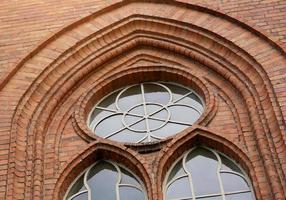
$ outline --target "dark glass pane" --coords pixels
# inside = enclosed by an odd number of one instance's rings
[[[146,133],[135,132],[130,130],[126,128],[127,129],[125,129],[110,137],[109,138],[109,139],[120,142],[132,142],[134,143],[144,138],[146,134]]]
[[[132,87],[126,90],[121,94],[119,98],[118,103],[119,108],[123,111],[127,111],[133,107],[134,106],[139,105],[137,104],[142,104],[142,94],[141,90],[140,85],[135,85],[137,86],[132,86]]]
[[[159,103],[165,105],[170,101],[170,95],[165,88],[159,85],[155,84],[144,83],[143,85],[144,85],[145,98],[146,102],[157,103]]]
[[[239,168],[235,163],[224,156],[222,155],[220,155],[222,163],[222,170],[234,171],[235,172],[242,174],[241,170]]]
[[[108,163],[102,161],[94,166],[90,171],[87,178],[87,182],[91,190],[91,193],[92,199],[101,200],[115,200],[116,198],[116,186],[115,188],[118,178],[118,173],[115,168],[115,167]]]
[[[218,167],[218,161],[216,160],[216,156],[210,151],[203,148],[198,148],[193,151],[187,156],[186,166],[188,170],[191,174],[195,192],[196,195],[205,195],[210,194],[221,193],[220,189],[220,185],[218,179],[217,173]]]
[[[113,93],[102,100],[98,105],[100,107],[108,108],[111,109],[116,110],[115,101],[117,96],[119,92],[118,90],[117,92]]]
[[[224,191],[227,192],[231,192],[243,190],[249,190],[248,184],[247,184],[243,178],[237,175],[228,173],[221,173],[222,182],[223,182]]]
[[[167,199],[181,198],[186,197],[192,197],[190,186],[190,184],[188,178],[189,177],[183,177],[185,178],[181,178],[172,183],[167,189],[166,195]]]
[[[92,121],[96,122],[93,124],[95,125],[101,120],[104,118],[113,114],[114,114],[116,113],[104,110],[99,109],[95,109],[91,116],[90,117],[90,121],[91,119],[90,123],[94,122]]]
[[[172,98],[173,98],[172,102],[174,102],[178,100],[180,98],[186,94],[190,92],[189,90],[183,87],[176,85],[168,83],[167,83],[163,85],[166,85],[172,92]]]
[[[190,126],[184,125],[173,123],[168,123],[160,129],[150,132],[156,136],[160,137],[165,138],[169,136],[173,135],[180,132],[181,131],[185,129]]]
[[[170,174],[169,175],[167,183],[168,181],[168,183],[175,178],[177,178],[178,177],[186,174],[183,169],[182,162],[182,160],[180,160],[173,168]]]
[[[99,123],[95,130],[96,134],[100,136],[104,137],[116,131],[118,131],[123,128],[122,119],[122,115],[114,115],[105,119]]]
[[[84,186],[83,178],[84,180],[84,175],[82,175],[73,185],[69,191],[69,192],[67,196],[67,198],[68,198],[77,193],[81,191],[86,190],[86,189]]]
[[[145,197],[142,191],[140,191],[137,189],[132,187],[120,186],[119,188],[120,200],[145,200]]]
[[[137,186],[139,188],[141,188],[141,186],[139,182],[137,180],[131,173],[126,170],[122,168],[120,168],[121,172],[122,172],[121,177],[121,182],[119,183],[124,184],[129,184]]]
[[[253,200],[251,192],[247,192],[247,193],[234,194],[230,195],[226,195],[226,200]]]
[[[189,124],[193,124],[195,122],[199,119],[200,115],[198,112],[191,108],[186,106],[180,105],[174,105],[176,106],[171,106],[170,105],[169,110],[171,114],[171,120],[179,121],[180,122],[184,122]]]
[[[188,105],[196,109],[202,113],[204,109],[203,106],[203,104],[199,97],[194,93],[192,93],[188,95],[183,98],[182,98],[178,101],[176,101],[176,104],[181,104]]]
[[[83,193],[71,199],[74,200],[88,200],[88,193],[86,192],[87,193]]]

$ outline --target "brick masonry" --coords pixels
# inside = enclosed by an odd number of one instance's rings
[[[167,171],[176,158],[185,151],[195,145],[201,144],[209,146],[225,153],[240,163],[251,179],[258,200],[285,200],[286,188],[286,136],[285,132],[286,100],[285,18],[286,14],[286,2],[282,0],[226,1],[222,0],[204,1],[149,1],[81,0],[62,1],[2,0],[0,11],[0,144],[0,199],[61,199],[69,185],[79,172],[99,158],[111,159],[127,166],[139,176],[145,184],[148,192],[148,199],[162,200],[162,185]],[[93,104],[106,94],[122,86],[143,81],[155,81],[157,80],[172,81],[191,87],[204,97],[207,110],[194,126],[162,142],[145,146],[132,144],[123,144],[104,140],[91,133],[86,124],[86,117]],[[147,149],[153,153],[143,153]]]

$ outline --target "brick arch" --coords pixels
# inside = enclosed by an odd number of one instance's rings
[[[218,133],[205,128],[197,127],[197,126],[184,131],[184,133],[179,136],[175,137],[173,141],[169,145],[163,149],[161,154],[158,158],[158,166],[156,171],[158,174],[158,179],[157,186],[159,194],[163,195],[162,190],[164,181],[166,177],[167,172],[175,161],[185,152],[196,146],[205,146],[216,150],[227,155],[240,164],[240,165],[246,172],[250,178],[252,182],[257,200],[262,198],[261,191],[256,183],[258,178],[254,171],[254,167],[250,158],[245,151],[226,138],[223,137]],[[163,199],[162,195],[159,199]]]
[[[249,115],[252,120],[254,138],[259,138],[256,145],[260,155],[267,162],[264,166],[268,179],[274,178],[278,181],[272,184],[272,194],[276,193],[277,199],[283,196],[283,189],[280,182],[285,176],[283,169],[285,165],[285,148],[283,144],[282,134],[279,126],[283,122],[280,111],[272,108],[277,104],[271,83],[267,76],[267,70],[276,63],[263,62],[263,60],[276,55],[278,61],[284,63],[284,59],[273,46],[263,39],[256,36],[243,27],[225,18],[221,18],[191,6],[184,7],[180,4],[169,3],[162,5],[171,10],[176,8],[180,10],[176,16],[168,16],[160,11],[157,3],[135,1],[131,3],[120,3],[108,9],[95,14],[76,23],[57,33],[54,37],[38,47],[36,51],[25,58],[15,75],[16,77],[35,66],[41,70],[33,75],[33,85],[23,85],[23,93],[18,93],[20,102],[15,113],[12,131],[12,138],[17,138],[12,143],[10,150],[17,155],[11,158],[10,165],[11,174],[8,181],[9,188],[8,196],[17,195],[13,190],[14,184],[26,182],[23,168],[41,175],[41,167],[43,160],[41,151],[43,147],[45,130],[47,125],[51,119],[53,109],[75,83],[97,67],[130,49],[140,46],[147,46],[156,47],[190,57],[195,61],[205,65],[225,79],[242,94],[244,101],[248,102]],[[233,28],[234,32],[228,36],[221,30],[217,30],[215,26],[206,25],[202,22],[211,18],[214,24]],[[38,198],[41,194],[40,177],[35,176],[33,194]],[[261,53],[254,51],[257,45],[271,51],[262,60]],[[144,3],[153,5],[155,10],[144,10]],[[92,53],[98,53],[95,60],[87,61]],[[37,161],[34,166],[24,159],[23,155],[28,157],[29,161]],[[132,11],[123,14],[119,14],[122,8]],[[248,45],[241,43],[242,40],[249,40],[253,41]],[[62,89],[62,93],[55,98],[57,89]],[[110,22],[105,26],[99,22],[104,21]],[[272,142],[270,137],[280,142]],[[190,16],[199,16],[196,20]],[[132,10],[136,7],[136,14]],[[14,82],[13,77],[9,82]],[[119,18],[111,18],[115,15]],[[177,31],[182,35],[176,35]],[[30,186],[26,184],[26,190]],[[5,89],[9,88],[9,83]],[[36,139],[31,141],[31,137]]]
[[[109,160],[122,165],[126,167],[138,176],[142,181],[145,185],[146,191],[148,195],[148,199],[150,199],[152,195],[152,191],[151,182],[149,174],[145,170],[146,166],[144,166],[144,158],[134,152],[127,150],[123,145],[119,146],[115,146],[107,141],[95,141],[89,145],[77,156],[68,163],[61,172],[57,181],[55,187],[53,194],[53,199],[62,199],[64,196],[68,188],[75,178],[79,176],[77,175],[98,160]]]

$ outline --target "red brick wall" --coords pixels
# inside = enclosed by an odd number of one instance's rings
[[[76,174],[95,159],[90,156],[95,156],[102,151],[106,156],[119,161],[120,153],[127,158],[122,162],[138,173],[146,183],[150,200],[161,199],[160,185],[166,171],[176,156],[198,141],[224,152],[240,162],[252,178],[257,198],[263,200],[273,199],[284,200],[286,190],[285,175],[286,171],[285,144],[286,140],[285,127],[286,107],[286,67],[285,52],[280,48],[286,48],[286,1],[264,0],[243,1],[207,0],[203,1],[195,0],[190,5],[177,3],[163,4],[135,2],[132,6],[119,4],[97,13],[104,8],[118,1],[112,0],[71,0],[67,1],[49,0],[42,1],[34,0],[2,0],[0,4],[0,131],[0,199],[49,199],[58,198],[57,193],[62,194]],[[192,87],[205,97],[207,110],[195,127],[187,130],[173,138],[171,142],[158,145],[162,149],[149,156],[139,154],[133,147],[126,149],[123,145],[101,140],[93,136],[85,126],[85,115],[92,103],[96,101],[92,95],[91,86],[101,91],[98,97],[118,87],[142,80],[172,80]],[[194,27],[185,25],[175,28],[163,20],[162,24],[153,24],[143,17],[121,29],[116,27],[122,17],[131,13],[143,13],[151,17],[157,16],[195,25]],[[101,55],[91,64],[81,64],[94,52],[99,52],[114,45],[114,48]],[[148,31],[163,35],[169,42],[150,40],[147,36]],[[129,40],[127,36],[137,29],[143,35],[141,39]],[[171,42],[173,36],[179,41],[198,49],[192,50]],[[115,38],[127,38],[125,47],[116,43]],[[149,172],[158,173],[158,180],[152,180],[147,176]],[[223,15],[201,7],[201,6],[220,11]],[[101,66],[100,70],[95,70],[95,66]],[[198,54],[199,50],[206,56]],[[64,27],[61,33],[55,34]],[[39,47],[40,41],[45,43]],[[36,51],[28,55],[36,47]],[[95,37],[98,42],[92,42]],[[79,21],[71,26],[67,25]],[[199,45],[205,47],[200,50]],[[179,0],[186,3],[190,1]]]

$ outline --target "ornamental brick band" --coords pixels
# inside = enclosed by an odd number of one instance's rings
[[[163,200],[162,187],[166,173],[177,158],[195,145],[205,145],[227,155],[238,162],[248,174],[252,182],[257,200],[285,200],[286,188],[286,145],[285,122],[286,110],[284,105],[285,89],[285,53],[279,42],[257,28],[249,26],[240,19],[231,17],[223,13],[199,4],[175,1],[145,1],[136,0],[120,2],[111,1],[94,10],[90,15],[77,20],[44,40],[8,71],[1,75],[0,86],[1,91],[0,106],[0,129],[4,131],[7,148],[3,147],[3,168],[0,185],[0,195],[5,199],[62,199],[68,187],[77,175],[98,159],[109,159],[125,166],[139,177],[145,184],[149,200]],[[205,100],[205,111],[196,125],[187,129],[160,143],[143,146],[134,146],[97,137],[90,131],[86,123],[87,115],[94,103],[107,94],[121,87],[148,81],[168,81],[191,87]]]

